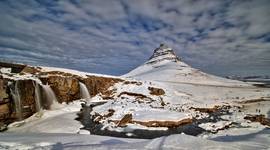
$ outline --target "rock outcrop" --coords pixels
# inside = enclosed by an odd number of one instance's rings
[[[160,47],[156,48],[158,49],[155,49],[153,54],[146,63],[147,64],[151,64],[159,62],[166,60],[174,62],[180,61],[180,58],[176,55],[172,49],[173,48],[170,48],[164,44],[160,44]]]
[[[10,122],[10,120],[12,112],[12,106],[10,96],[8,92],[9,91],[8,86],[8,80],[3,78],[0,74],[0,128],[2,128],[2,126],[6,126],[4,125]]]
[[[118,127],[125,127],[127,123],[131,122],[132,120],[132,114],[128,114],[124,115],[124,116],[117,124]]]
[[[41,71],[40,70],[41,68],[40,67],[26,66],[25,66],[21,72],[22,73],[36,74],[40,73]]]
[[[188,118],[187,119],[183,119],[178,121],[161,121],[157,120],[153,121],[137,121],[135,120],[130,123],[134,123],[142,125],[148,127],[163,127],[174,128],[188,124],[191,124],[192,123],[192,119]]]
[[[0,68],[11,68],[11,72],[14,73],[19,73],[27,66],[23,64],[8,63],[4,62],[0,62]]]
[[[5,125],[15,121],[25,119],[42,109],[51,109],[54,99],[60,103],[68,103],[82,98],[82,94],[80,85],[84,84],[87,93],[87,89],[91,98],[98,95],[104,100],[112,100],[121,97],[132,96],[140,103],[148,103],[155,100],[151,98],[151,95],[156,96],[161,96],[165,94],[165,90],[151,86],[148,88],[149,92],[149,95],[134,92],[126,91],[122,89],[119,91],[118,87],[114,84],[121,82],[120,85],[126,86],[130,84],[139,88],[144,83],[137,81],[130,81],[115,77],[92,75],[80,73],[69,71],[38,67],[24,65],[6,65],[1,67],[0,63],[0,68],[7,66],[11,68],[15,66],[15,72],[11,72],[6,69],[0,70],[0,123]],[[113,114],[112,110],[107,115],[99,117],[107,117]]]
[[[59,103],[68,103],[81,98],[80,89],[80,82],[84,83],[89,91],[89,92],[92,97],[99,94],[105,99],[110,99],[114,97],[114,90],[110,89],[110,87],[119,82],[124,82],[124,80],[117,78],[108,77],[91,75],[81,76],[76,74],[60,71],[45,71],[40,67],[28,66],[26,65],[2,63],[0,64],[0,68],[11,68],[11,72],[6,71],[4,72],[0,72],[0,124],[6,125],[17,120],[24,119],[32,115],[36,112],[39,111],[39,107],[46,109],[50,109],[51,101],[48,101],[48,96],[46,93],[44,88],[45,86],[51,88],[56,98]],[[4,74],[5,78],[2,76]]]
[[[18,91],[20,95],[21,107],[22,118],[26,118],[30,116],[36,112],[35,94],[35,92],[34,81],[32,80],[26,79],[28,80],[18,80],[15,82],[13,82],[13,88],[15,88],[15,84],[17,84]]]
[[[120,120],[109,120],[116,123],[118,127],[123,127],[127,126],[128,123],[135,124],[139,124],[148,127],[162,127],[173,128],[177,128],[177,127],[185,125],[190,124],[193,122],[192,118],[188,118],[180,120],[170,121],[162,121],[158,120],[150,121],[144,121],[132,120],[132,114],[127,114]]]
[[[8,90],[7,85],[7,80],[5,80],[1,75],[0,77],[0,104],[4,104],[9,102],[9,96],[7,92],[7,88]]]
[[[29,79],[19,80],[15,80],[4,78],[1,75],[0,80],[0,123],[4,125],[10,123],[14,121],[19,120],[26,118],[30,116],[36,112],[35,93],[35,88],[33,84],[34,81]],[[19,95],[15,100],[15,96],[14,94],[16,90],[16,94],[20,94]]]
[[[148,87],[148,91],[149,90],[151,95],[157,95],[158,96],[166,94],[164,93],[166,92],[162,89],[153,87]]]
[[[104,97],[112,97],[113,93],[113,90],[109,90],[109,87],[113,86],[116,83],[124,81],[122,79],[106,77],[93,76],[89,76],[88,74],[87,78],[83,78],[82,81],[87,87],[89,90],[90,95],[93,96],[97,95],[99,93]]]
[[[54,76],[43,77],[39,79],[43,82],[42,83],[46,85],[46,84],[50,85],[50,86],[54,92],[57,98],[59,103],[65,102],[67,103],[77,99],[80,99],[80,92],[79,81],[77,78],[69,76],[62,76],[52,75]]]
[[[249,114],[245,116],[244,119],[249,120],[252,122],[258,122],[262,124],[262,125],[266,125],[266,126],[270,127],[270,120],[268,117],[267,119],[265,115],[253,115]]]

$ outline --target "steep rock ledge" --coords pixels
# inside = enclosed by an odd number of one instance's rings
[[[19,120],[26,118],[30,116],[36,112],[35,93],[35,88],[33,84],[34,81],[32,80],[27,79],[23,80],[13,80],[5,78],[4,79],[1,75],[0,80],[0,122],[3,123],[8,124],[14,121]],[[12,96],[12,91],[14,91],[17,90],[16,92],[20,95],[19,98],[19,103],[17,99],[16,101],[13,94]],[[19,115],[18,110],[20,110],[20,114]]]
[[[9,118],[11,118],[12,110],[11,101],[8,91],[8,81],[5,79],[0,75],[0,128],[3,124],[10,123]]]
[[[84,76],[80,76],[76,74],[60,71],[44,71],[41,67],[37,67],[21,65],[20,66],[19,70],[16,64],[15,65],[6,63],[4,65],[0,65],[0,69],[5,68],[0,72],[0,127],[5,126],[10,123],[27,118],[35,113],[39,111],[37,105],[44,109],[49,109],[52,102],[48,100],[46,93],[43,86],[47,85],[51,88],[57,99],[58,103],[68,103],[81,98],[80,89],[79,83],[81,82],[85,84],[91,96],[92,97],[99,94],[103,97],[108,97],[112,98],[113,91],[108,89],[116,83],[125,81],[121,79],[102,76],[88,75]],[[37,94],[39,94],[40,100],[39,104],[37,104]],[[11,68],[11,72],[3,71],[4,70],[8,70],[8,68]]]
[[[79,81],[77,78],[68,76],[67,77],[63,76],[53,75],[54,76],[42,77],[40,79],[44,85],[48,84],[51,87],[55,94],[59,103],[65,102],[67,103],[77,99],[80,99],[80,92]]]
[[[27,79],[28,80],[18,80],[15,82],[13,82],[12,87],[13,88],[14,88],[16,83],[17,85],[18,91],[20,95],[20,98],[22,110],[22,118],[26,118],[30,116],[38,110],[36,110],[35,95],[35,88],[33,84],[35,81]]]
[[[51,109],[53,104],[52,97],[48,95],[48,90],[52,92],[55,96],[55,100],[59,103],[68,103],[82,98],[81,86],[85,84],[85,88],[89,93],[90,97],[99,96],[104,100],[111,100],[119,98],[119,94],[125,94],[128,96],[143,96],[138,89],[145,88],[149,93],[146,97],[150,96],[149,98],[152,102],[151,96],[161,96],[165,94],[165,90],[148,85],[146,86],[142,86],[143,83],[138,81],[125,80],[117,77],[101,75],[94,75],[66,69],[28,66],[21,66],[17,72],[10,72],[10,67],[12,71],[13,65],[8,65],[8,68],[0,65],[0,126],[2,124],[6,125],[13,122],[25,119],[42,109]],[[138,93],[131,93],[129,87],[136,88]],[[122,88],[124,86],[128,89]]]
[[[116,78],[101,77],[95,76],[91,76],[87,75],[87,78],[82,78],[82,82],[86,85],[89,90],[90,95],[93,96],[98,95],[96,94],[100,93],[105,97],[111,97],[113,93],[113,91],[109,90],[109,87],[113,86],[114,84],[119,82],[123,82],[124,80]]]

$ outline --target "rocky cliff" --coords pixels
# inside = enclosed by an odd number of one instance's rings
[[[139,89],[143,88],[150,93],[148,95],[160,96],[165,94],[164,90],[151,86],[143,87],[145,86],[139,87],[144,83],[135,81],[131,81],[117,77],[84,73],[72,70],[58,68],[42,67],[38,67],[23,65],[16,65],[5,63],[2,66],[0,62],[0,127],[4,128],[7,124],[27,118],[42,109],[52,109],[55,102],[60,103],[67,103],[84,98],[81,92],[85,92],[92,97],[97,96],[104,100],[113,100],[118,98],[121,92],[125,92],[125,88],[121,88],[124,86],[135,86]],[[121,91],[117,93],[118,88],[122,90]],[[117,88],[116,84],[120,85]],[[80,87],[84,85],[84,88]],[[85,90],[87,91],[80,91]]]
[[[102,95],[104,97],[110,97],[111,93],[108,89],[116,83],[118,82],[122,82],[123,80],[116,78],[100,76],[92,75],[82,76],[62,71],[51,71],[44,70],[40,67],[27,66],[19,65],[20,68],[18,70],[18,65],[14,64],[3,63],[0,67],[0,125],[2,128],[8,124],[15,121],[24,119],[32,115],[40,109],[50,109],[52,103],[48,94],[45,87],[46,86],[50,88],[55,96],[58,103],[68,103],[81,98],[80,92],[80,82],[85,84],[91,96],[94,96],[98,94]],[[18,72],[10,71],[12,70],[16,70]]]

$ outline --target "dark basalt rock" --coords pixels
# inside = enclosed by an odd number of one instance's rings
[[[155,49],[153,54],[146,63],[147,64],[153,64],[164,60],[168,60],[174,62],[180,61],[180,59],[171,48],[170,48],[164,44],[162,44],[156,49]]]

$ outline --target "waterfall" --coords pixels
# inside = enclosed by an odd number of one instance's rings
[[[42,85],[42,87],[46,95],[46,103],[49,103],[50,105],[50,109],[54,109],[58,108],[59,103],[58,102],[56,97],[53,91],[50,86],[51,85]]]
[[[80,88],[80,94],[82,99],[90,100],[88,99],[90,99],[90,95],[88,90],[85,84],[81,82],[79,82]]]
[[[33,84],[35,88],[35,96],[36,110],[37,112],[41,110],[42,109],[41,102],[41,96],[39,83],[36,81],[34,81]]]
[[[12,88],[10,89],[11,93],[13,99],[15,104],[15,108],[16,114],[19,120],[22,120],[22,106],[20,94],[19,90],[18,85],[19,84],[17,80],[15,83],[15,84],[14,88]]]

